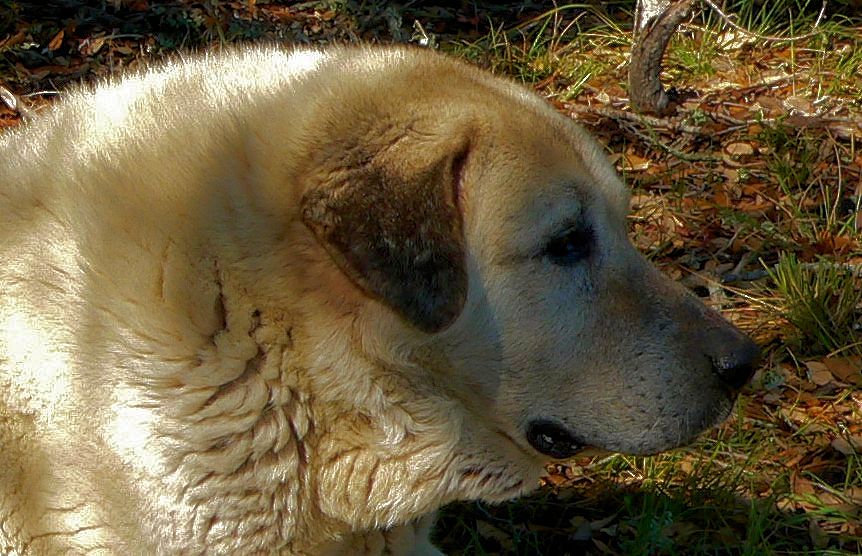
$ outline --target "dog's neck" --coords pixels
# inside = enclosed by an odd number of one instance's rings
[[[161,539],[165,549],[178,551],[219,547],[227,551],[255,551],[283,545],[295,553],[316,552],[318,547],[297,545],[294,539],[309,539],[303,531],[327,532],[330,540],[348,536],[349,531],[394,527],[421,516],[447,500],[415,496],[416,479],[445,466],[444,456],[453,441],[451,423],[433,423],[434,412],[416,408],[416,401],[392,398],[397,388],[382,379],[389,375],[375,358],[356,356],[357,350],[336,343],[356,340],[348,329],[324,338],[310,331],[350,325],[349,319],[326,327],[306,315],[296,316],[303,307],[266,297],[248,298],[240,263],[213,260],[208,274],[201,278],[210,290],[216,325],[173,364],[164,367],[159,360],[140,367],[128,385],[159,417],[141,425],[148,430],[127,437],[123,452],[141,490],[164,493],[147,524],[152,538]],[[357,498],[352,476],[361,469],[371,474],[364,496]],[[438,461],[428,455],[428,440],[441,442]],[[405,491],[398,504],[391,504],[393,491]],[[344,378],[336,383],[320,384],[334,376]],[[136,444],[133,438],[149,438],[147,443]],[[440,428],[429,438],[426,428]],[[390,454],[403,454],[397,461]]]

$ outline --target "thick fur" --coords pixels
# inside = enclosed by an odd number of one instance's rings
[[[431,52],[394,48],[335,48],[319,51],[250,48],[173,62],[88,89],[74,90],[36,119],[0,139],[0,554],[106,553],[117,554],[434,554],[427,538],[436,508],[456,499],[505,500],[533,489],[548,457],[534,450],[525,432],[533,421],[554,421],[583,443],[633,453],[649,453],[679,445],[725,416],[735,395],[715,371],[715,362],[751,348],[743,335],[653,269],[626,239],[627,194],[599,147],[586,133],[525,89]],[[586,229],[583,260],[563,264],[546,253],[548,241],[572,225]]]

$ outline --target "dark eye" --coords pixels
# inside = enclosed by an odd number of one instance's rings
[[[554,264],[563,266],[572,265],[588,257],[592,250],[594,242],[593,232],[591,228],[585,228],[578,227],[569,229],[552,238],[546,245],[544,253],[550,260]]]

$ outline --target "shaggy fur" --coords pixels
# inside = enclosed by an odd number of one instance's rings
[[[334,48],[321,51],[248,48],[173,62],[68,94],[34,120],[0,138],[0,553],[221,554],[434,554],[427,536],[437,507],[457,499],[505,500],[533,489],[549,457],[568,457],[584,444],[638,454],[679,446],[726,415],[756,350],[739,332],[653,269],[626,239],[627,195],[600,148],[585,132],[521,87],[431,52],[396,48]]]

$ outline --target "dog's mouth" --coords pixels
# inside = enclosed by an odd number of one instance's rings
[[[586,443],[580,440],[564,426],[550,420],[534,420],[527,425],[526,436],[529,443],[535,450],[542,454],[555,459],[568,459],[573,457],[586,447]]]

